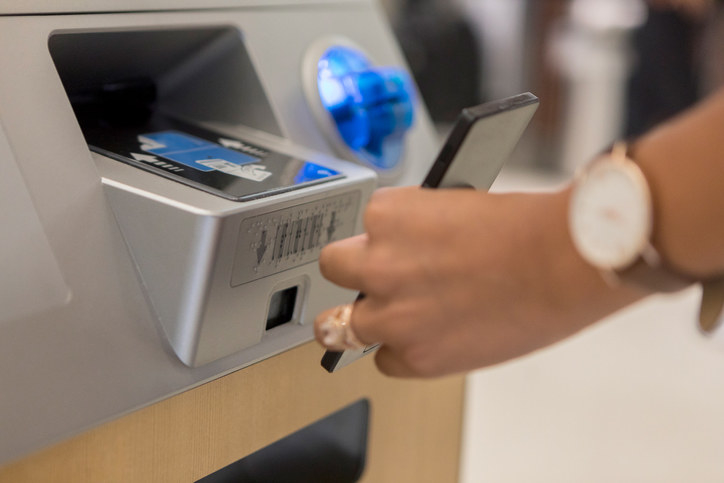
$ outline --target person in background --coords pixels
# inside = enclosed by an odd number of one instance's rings
[[[399,12],[394,18],[393,29],[431,117],[436,124],[453,123],[462,108],[480,103],[480,87],[482,80],[480,67],[483,63],[480,42],[476,37],[467,18],[455,3],[447,0],[397,0]],[[448,92],[447,96],[440,96],[438,92]]]
[[[625,132],[628,137],[640,135],[659,123],[693,105],[710,86],[702,85],[711,82],[702,80],[716,59],[707,50],[708,37],[718,28],[713,21],[718,8],[716,0],[647,0],[648,13],[646,22],[633,33],[632,48],[635,55],[633,70],[628,86],[627,113]]]
[[[652,7],[660,9],[669,9],[680,12],[693,18],[702,18],[712,9],[716,2],[716,0],[647,0]]]

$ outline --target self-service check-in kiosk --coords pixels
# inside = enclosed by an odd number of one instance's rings
[[[374,188],[380,184],[417,184],[435,155],[435,134],[378,6],[368,0],[280,1],[227,0],[206,2],[159,0],[151,2],[5,2],[0,8],[0,218],[3,222],[0,322],[0,464],[80,430],[283,352],[312,339],[311,322],[320,310],[354,299],[355,293],[326,283],[316,266],[319,252],[328,243],[363,231],[361,213]]]
[[[49,50],[104,184],[106,195],[152,307],[175,353],[189,366],[205,364],[274,337],[271,331],[284,324],[301,325],[333,299],[345,299],[344,293],[322,281],[314,264],[324,244],[353,235],[358,229],[359,211],[375,185],[375,172],[352,163],[346,163],[305,152],[283,138],[262,85],[242,41],[241,32],[232,26],[170,29],[55,33],[49,37]]]

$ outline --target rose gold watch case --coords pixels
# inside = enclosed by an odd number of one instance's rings
[[[632,159],[627,156],[625,143],[616,143],[610,152],[599,157],[581,173],[577,176],[570,201],[569,214],[569,229],[574,245],[581,256],[589,263],[598,269],[613,274],[624,270],[632,266],[643,257],[646,262],[658,262],[650,256],[652,248],[650,240],[653,229],[653,205],[651,193],[646,177],[640,168]],[[636,237],[631,240],[628,249],[624,255],[613,261],[607,260],[602,260],[595,250],[587,244],[591,239],[579,232],[575,220],[580,215],[579,210],[586,208],[581,206],[580,197],[587,192],[590,183],[595,181],[602,171],[613,170],[623,174],[638,191],[638,197],[642,203],[641,208],[645,214],[644,224]]]

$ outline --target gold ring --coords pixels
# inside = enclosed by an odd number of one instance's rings
[[[343,347],[347,349],[360,349],[365,346],[357,337],[351,327],[350,321],[353,308],[353,304],[346,304],[336,308],[333,313],[324,320],[320,325],[320,329],[322,332],[322,344],[328,347]]]

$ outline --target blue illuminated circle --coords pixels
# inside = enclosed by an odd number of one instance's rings
[[[409,75],[402,69],[390,67],[373,67],[364,54],[357,50],[341,46],[336,46],[327,50],[318,62],[318,90],[322,104],[331,115],[345,144],[359,156],[380,169],[390,169],[396,166],[401,158],[405,134],[414,122],[414,90]]]

